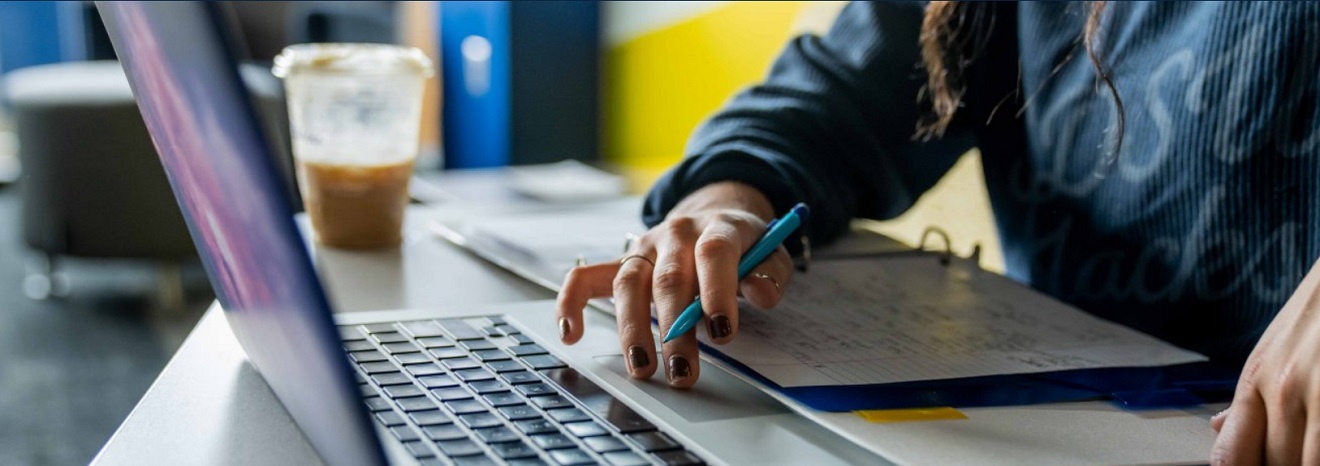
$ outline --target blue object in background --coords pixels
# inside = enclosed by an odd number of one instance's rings
[[[466,2],[441,1],[438,8],[443,89],[443,111],[442,120],[445,168],[476,168],[502,166],[510,161],[510,14],[510,3],[502,1],[486,1]]]
[[[23,67],[74,60],[86,59],[86,31],[84,25],[84,2],[18,1],[14,2],[0,2],[0,73]]]

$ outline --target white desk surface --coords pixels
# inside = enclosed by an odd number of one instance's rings
[[[210,308],[137,406],[94,460],[94,465],[190,464],[195,465],[226,464],[265,465],[320,464],[319,459],[263,380],[248,363],[217,306]],[[554,298],[550,292],[526,282],[430,234],[427,227],[428,218],[471,215],[474,210],[490,210],[483,206],[459,206],[437,209],[410,208],[404,244],[398,251],[361,253],[315,249],[315,259],[337,312],[414,308],[452,308]],[[909,429],[892,423],[884,429],[895,435],[897,428],[914,435],[931,428],[930,437],[948,437],[929,423],[911,423]],[[1192,413],[1151,413],[1147,415],[1182,417]],[[1045,457],[1070,457],[1068,452],[1052,451]],[[1211,410],[1205,407],[1195,417],[1208,417]],[[936,438],[926,438],[929,447],[941,442]],[[1097,438],[1105,438],[1105,432],[1094,432]]]

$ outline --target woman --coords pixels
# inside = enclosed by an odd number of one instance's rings
[[[1320,270],[1308,267],[1320,256],[1320,30],[1320,5],[1309,3],[1089,3],[1062,4],[851,4],[825,37],[799,37],[787,47],[764,82],[738,95],[691,137],[688,157],[657,184],[647,200],[643,217],[652,228],[622,262],[581,267],[571,272],[559,300],[560,326],[566,344],[582,338],[581,311],[588,297],[615,296],[622,346],[633,377],[650,377],[663,360],[671,386],[689,387],[698,379],[696,336],[692,333],[663,346],[663,358],[656,358],[649,318],[653,301],[663,331],[698,293],[712,343],[727,343],[738,335],[738,293],[759,309],[773,307],[792,279],[789,254],[781,250],[741,283],[736,278],[736,260],[763,232],[766,220],[800,200],[814,208],[808,233],[818,245],[843,233],[851,217],[888,218],[901,214],[969,148],[979,147],[1009,276],[1086,310],[1229,364],[1246,364],[1231,408],[1212,420],[1220,434],[1213,454],[1217,464],[1320,464]]]

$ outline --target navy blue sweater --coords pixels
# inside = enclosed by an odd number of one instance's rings
[[[850,217],[891,218],[904,212],[969,148],[981,149],[986,182],[1010,277],[1086,310],[1228,363],[1240,363],[1320,253],[1320,4],[1308,2],[1139,3],[1110,2],[1096,50],[1108,66],[1127,111],[1123,147],[1115,153],[1117,105],[1097,76],[1078,41],[1087,12],[1084,3],[983,4],[995,17],[980,53],[964,75],[968,86],[965,102],[945,137],[926,143],[911,140],[923,108],[916,97],[925,77],[919,65],[918,36],[923,11],[920,4],[849,4],[827,35],[798,37],[787,46],[764,82],[739,94],[692,136],[686,158],[656,185],[645,204],[644,221],[653,226],[686,194],[713,181],[738,180],[764,191],[781,212],[797,201],[809,202],[815,212],[809,230],[817,244],[842,234]]]

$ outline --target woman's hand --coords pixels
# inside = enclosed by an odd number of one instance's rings
[[[738,330],[738,296],[740,292],[752,306],[764,309],[776,306],[792,275],[792,264],[787,252],[781,247],[739,284],[736,266],[742,254],[760,238],[774,212],[769,200],[754,188],[737,182],[721,182],[701,188],[684,199],[668,215],[665,221],[643,234],[621,261],[578,267],[570,271],[559,295],[557,313],[562,342],[573,344],[583,336],[582,311],[589,299],[614,296],[621,347],[632,378],[650,378],[658,366],[651,326],[651,306],[654,301],[662,336],[678,317],[699,293],[707,334],[713,343],[722,344],[732,341]],[[696,332],[690,332],[663,345],[663,359],[669,385],[681,388],[691,387],[700,376]]]
[[[1246,362],[1230,408],[1212,418],[1212,426],[1219,432],[1212,456],[1212,463],[1218,465],[1273,465],[1320,464],[1320,262],[1316,263],[1267,329]]]

